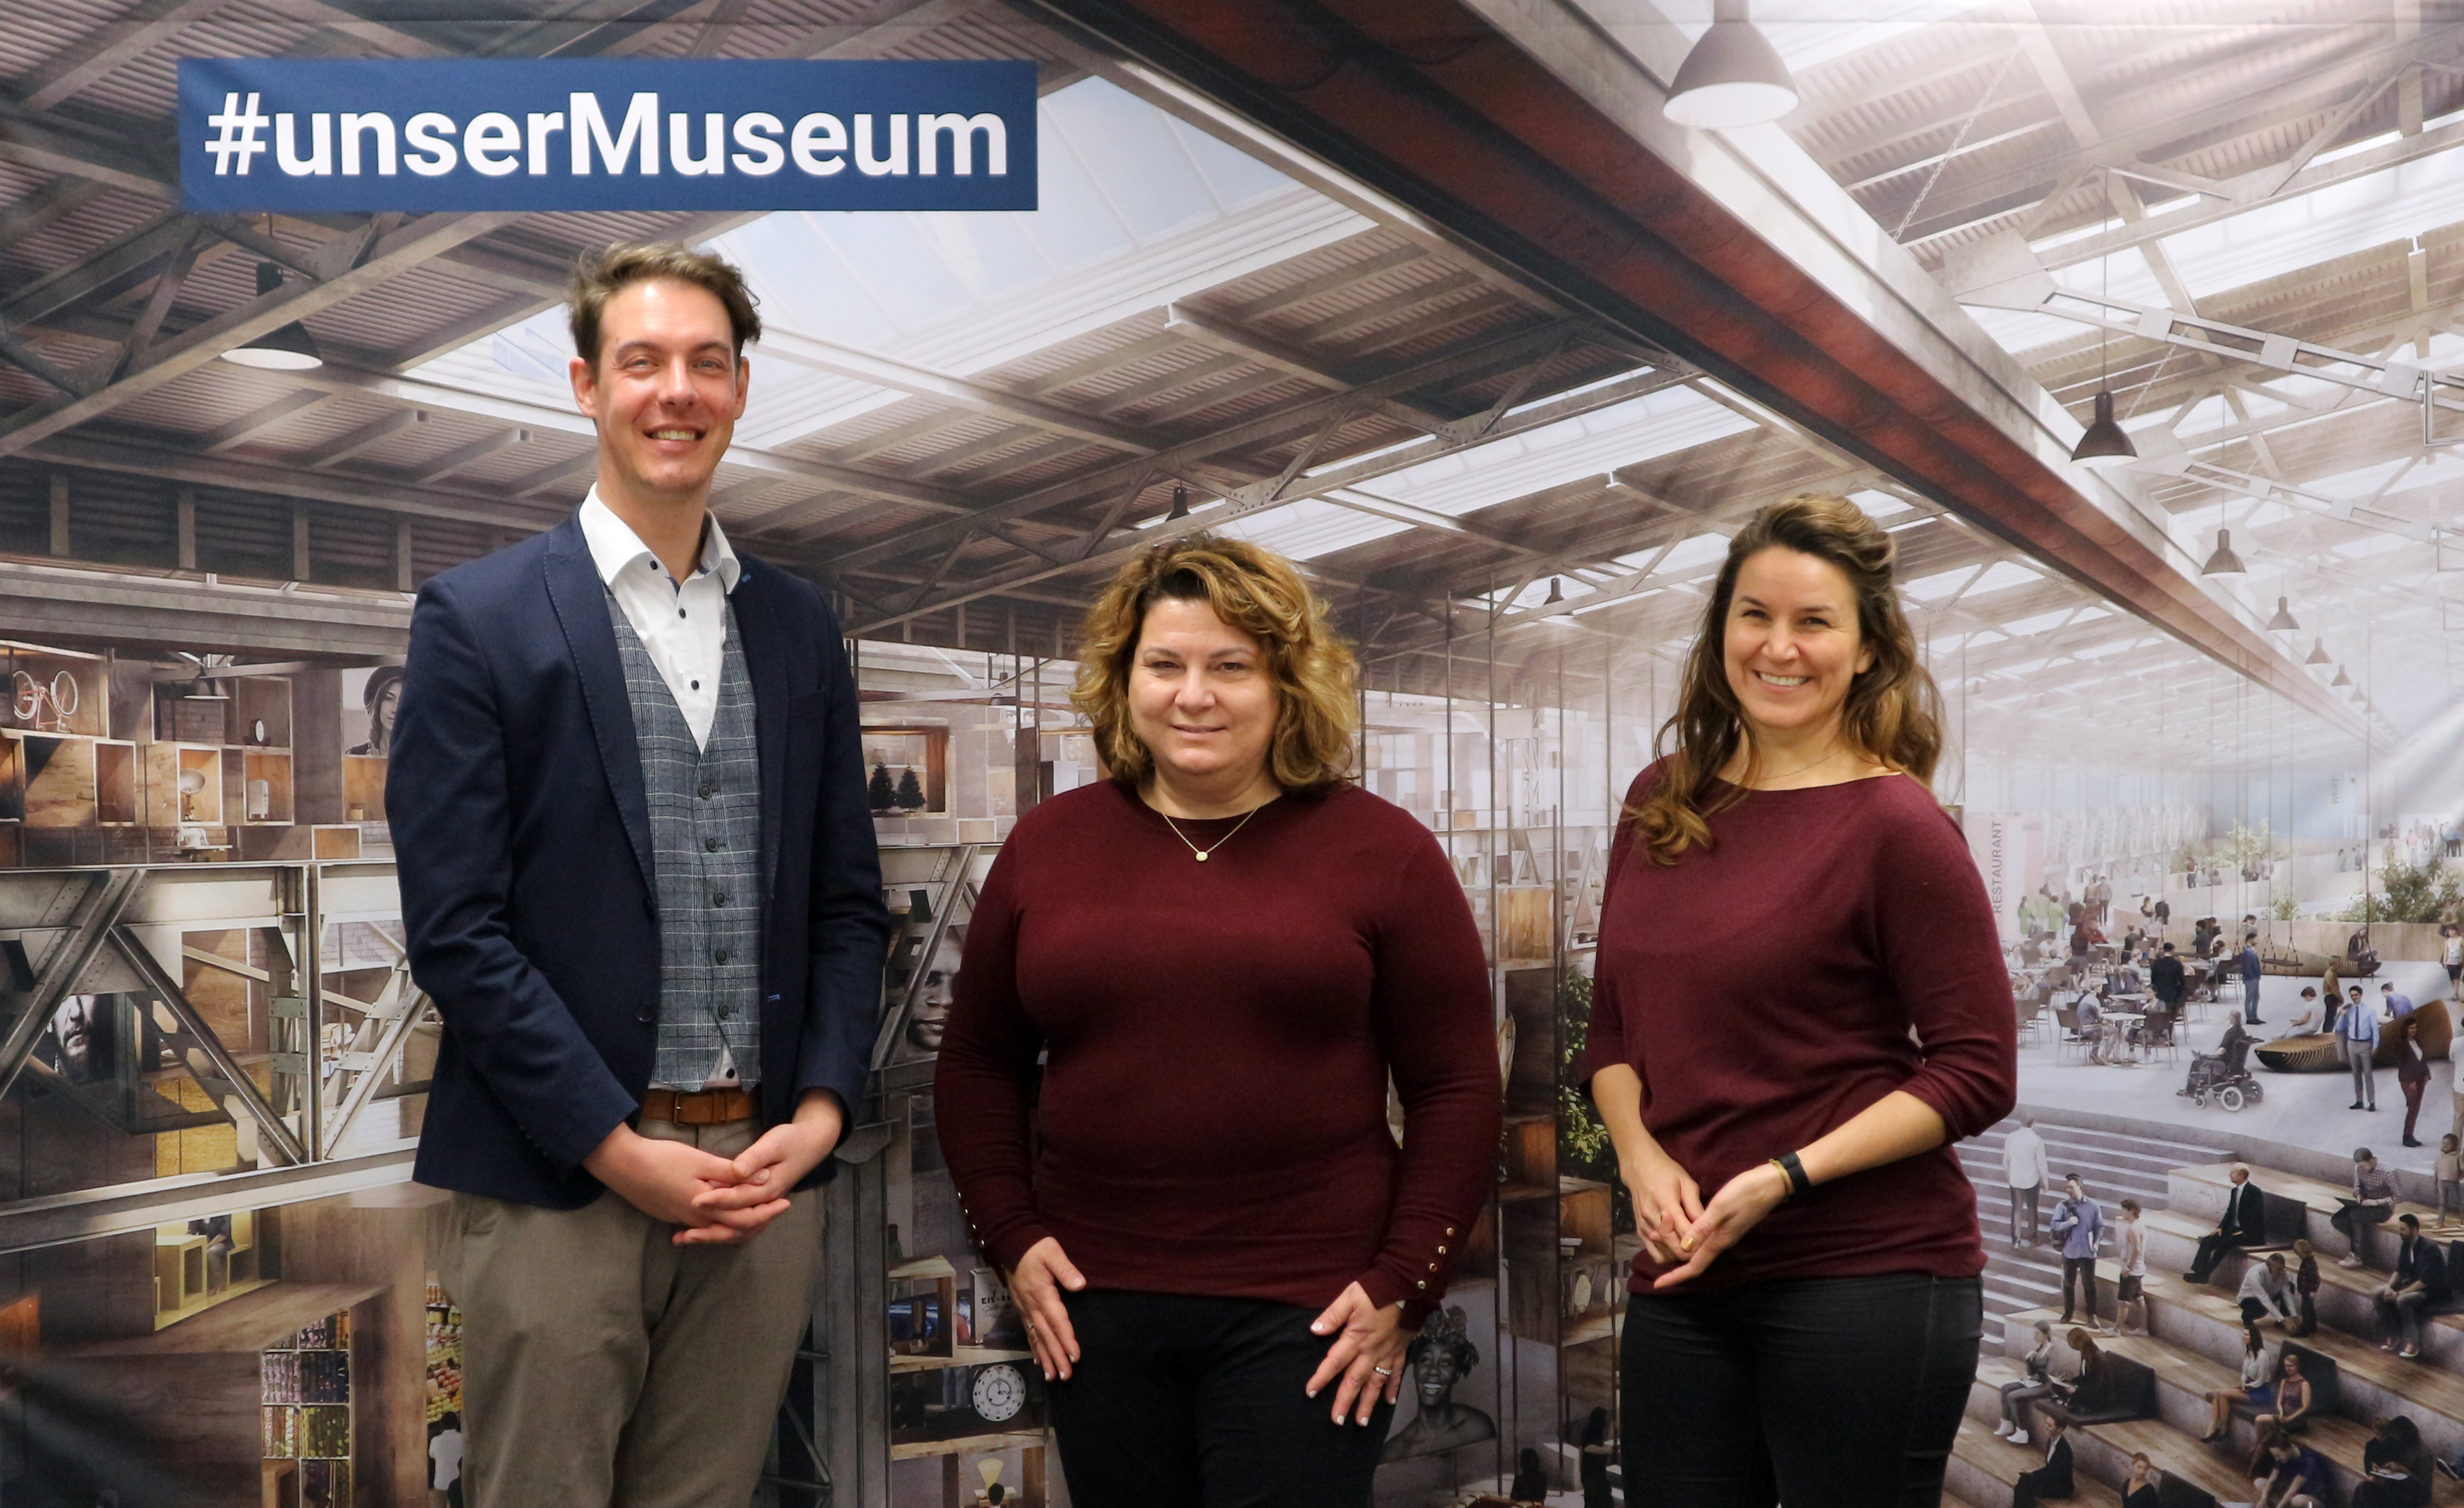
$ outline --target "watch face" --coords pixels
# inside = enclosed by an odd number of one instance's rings
[[[1001,1424],[1016,1418],[1025,1403],[1025,1382],[1019,1370],[1009,1363],[995,1363],[977,1371],[972,1386],[972,1404],[977,1413],[988,1424]]]

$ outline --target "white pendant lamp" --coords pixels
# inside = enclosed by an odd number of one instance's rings
[[[1694,45],[1678,71],[1663,109],[1667,120],[1693,128],[1732,128],[1773,122],[1796,107],[1800,97],[1786,64],[1765,35],[1749,18],[1747,0],[1715,0],[1713,24]]]

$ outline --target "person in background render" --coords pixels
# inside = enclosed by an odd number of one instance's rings
[[[2456,1217],[2464,1214],[2464,1140],[2452,1132],[2442,1136],[2433,1165],[2433,1173],[2438,1201],[2439,1214],[2435,1230],[2442,1233],[2453,1229]]]
[[[2317,1451],[2297,1441],[2290,1433],[2279,1430],[2265,1434],[2250,1468],[2255,1495],[2250,1508],[2329,1508],[2331,1469],[2326,1461]]]
[[[2304,1432],[2315,1415],[2317,1399],[2315,1389],[2305,1374],[2299,1352],[2289,1347],[2279,1349],[2277,1374],[2272,1407],[2255,1415],[2255,1427],[2262,1436],[2274,1430],[2296,1434]]]
[[[2363,1477],[2349,1497],[2349,1508],[2427,1508],[2432,1499],[2434,1461],[2410,1417],[2399,1414],[2380,1420],[2363,1453]]]
[[[1527,1447],[1520,1452],[1516,1471],[1511,1480],[1508,1497],[1517,1505],[1544,1505],[1549,1490],[1548,1478],[1536,1449]]]
[[[2130,1470],[2123,1485],[2121,1508],[2158,1508],[2160,1500],[2159,1485],[2161,1475],[2145,1453],[2134,1453],[2131,1458]]]
[[[2295,1283],[2300,1308],[2299,1325],[2287,1333],[2297,1337],[2306,1337],[2316,1331],[2318,1322],[2316,1299],[2321,1281],[2316,1251],[2309,1240],[2302,1238],[2294,1241],[2293,1252],[2296,1262]]]
[[[2380,1017],[2364,1001],[2361,986],[2350,987],[2348,1002],[2339,1020],[2337,1034],[2352,1077],[2356,1098],[2348,1108],[2375,1112],[2374,1054],[2380,1039]]]
[[[2076,1173],[2066,1177],[2064,1196],[2056,1207],[2049,1229],[2059,1247],[2063,1272],[2063,1311],[2060,1323],[2071,1323],[2075,1313],[2074,1289],[2082,1289],[2087,1320],[2094,1323],[2097,1310],[2095,1262],[2104,1228],[2098,1204],[2086,1194],[2082,1181]]]
[[[2464,999],[2464,929],[2451,923],[2440,928],[2442,964],[2447,973],[2451,999]],[[2451,839],[2450,856],[2456,856],[2453,844]]]
[[[2053,1369],[2057,1354],[2077,1355],[2066,1347],[2057,1345],[2050,1320],[2035,1320],[2035,1342],[2023,1358],[2023,1375],[2020,1380],[2000,1385],[2000,1419],[1994,1433],[2007,1438],[2025,1429],[2025,1402],[2054,1395]]]
[[[2421,1021],[2417,1015],[2408,1011],[2393,1023],[2398,1046],[2397,1080],[2406,1103],[2407,1111],[2401,1142],[2405,1147],[2417,1148],[2423,1144],[2414,1135],[2424,1095],[2431,1077],[2430,1066],[2419,1038]]]
[[[2179,1018],[2188,991],[2187,973],[2172,942],[2162,942],[2159,955],[2149,966],[2149,989],[2166,1011]]]
[[[2230,1431],[2233,1406],[2246,1404],[2256,1409],[2273,1408],[2276,1394],[2269,1359],[2258,1332],[2254,1325],[2246,1330],[2245,1346],[2241,1359],[2237,1386],[2209,1392],[2206,1396],[2211,1410],[2209,1430],[2199,1437],[2204,1443],[2223,1439]]]
[[[2146,1271],[2146,1231],[2141,1222],[2141,1207],[2135,1199],[2124,1198],[2120,1205],[2119,1239],[2119,1273],[2115,1323],[2107,1329],[2107,1334],[2139,1335],[2149,1333],[2144,1286]]]
[[[2408,996],[2397,990],[2392,982],[2383,982],[2381,986],[2382,998],[2381,1005],[2384,1017],[2390,1022],[2399,1021],[2412,1012],[2416,1008],[2415,1003]]]
[[[2270,1253],[2264,1262],[2253,1262],[2247,1267],[2237,1293],[2237,1301],[2246,1328],[2255,1336],[2261,1320],[2273,1317],[2280,1330],[2288,1331],[2294,1326],[2298,1299],[2282,1253]]]
[[[1608,1438],[1610,1415],[1606,1407],[1595,1407],[1587,1418],[1579,1441],[1579,1476],[1583,1498],[1583,1508],[1613,1508],[1610,1472],[1614,1452]]]
[[[2182,1274],[2185,1281],[2200,1284],[2207,1283],[2213,1269],[2229,1252],[2242,1248],[2266,1244],[2264,1195],[2252,1182],[2248,1165],[2235,1162],[2229,1170],[2229,1188],[2225,1208],[2215,1230],[2198,1239],[2192,1266]]]
[[[2243,944],[2236,960],[2243,989],[2244,1021],[2246,1025],[2264,1024],[2258,1012],[2263,967],[2256,944],[2256,932],[2244,933]]]
[[[2338,1265],[2349,1269],[2365,1266],[2365,1230],[2383,1225],[2392,1216],[2397,1195],[2391,1177],[2381,1167],[2373,1153],[2365,1146],[2354,1151],[2354,1196],[2340,1202],[2340,1208],[2331,1217],[2330,1226],[2345,1237],[2352,1248]]]
[[[2059,1419],[2048,1416],[2045,1426],[2046,1446],[2042,1464],[2022,1474],[2014,1483],[2013,1508],[2035,1508],[2041,1498],[2070,1498],[2076,1491],[2072,1448],[2066,1436],[2066,1428]]]
[[[2390,1280],[2373,1294],[2373,1305],[2383,1336],[2381,1350],[2395,1351],[2401,1339],[2403,1359],[2418,1359],[2424,1344],[2428,1318],[2440,1312],[2451,1300],[2451,1280],[2441,1244],[2422,1237],[2418,1217],[2409,1212],[2399,1217],[2400,1242]]]
[[[2045,1142],[2035,1130],[2034,1115],[2022,1115],[2020,1126],[2007,1135],[2002,1149],[2010,1204],[2010,1242],[2014,1249],[2037,1245],[2039,1238],[2039,1200],[2050,1176]],[[2023,1213],[2025,1235],[2021,1236]]]

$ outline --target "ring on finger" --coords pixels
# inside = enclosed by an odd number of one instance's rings
[[[1392,1369],[1381,1366],[1373,1366],[1373,1372],[1382,1377],[1392,1377],[1394,1374]]]

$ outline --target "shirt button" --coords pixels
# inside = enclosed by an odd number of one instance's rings
[[[723,965],[729,963],[731,956],[730,950],[720,949],[715,952],[714,960],[716,965]]]
[[[1445,1233],[1450,1237],[1457,1235],[1456,1228],[1446,1228]]]
[[[730,899],[726,893],[721,892],[715,895],[713,898],[713,905],[718,907],[725,907]]]
[[[1427,1284],[1425,1280],[1416,1281],[1416,1288],[1425,1291]]]
[[[699,683],[697,679],[690,681],[690,688],[697,691],[699,688]]]
[[[715,796],[715,787],[713,782],[704,782],[698,788],[697,793],[701,799],[708,800]]]
[[[690,617],[688,611],[680,607],[678,615],[681,620]]]
[[[1433,1272],[1438,1271],[1438,1264],[1434,1262],[1428,1265],[1428,1271]]]
[[[736,1009],[731,1006],[721,1006],[716,1013],[720,1020],[732,1020],[736,1013]]]
[[[721,846],[719,838],[713,837],[705,839],[705,852],[716,853]]]
[[[1441,1244],[1437,1247],[1437,1253],[1441,1255],[1446,1254],[1448,1248]]]

